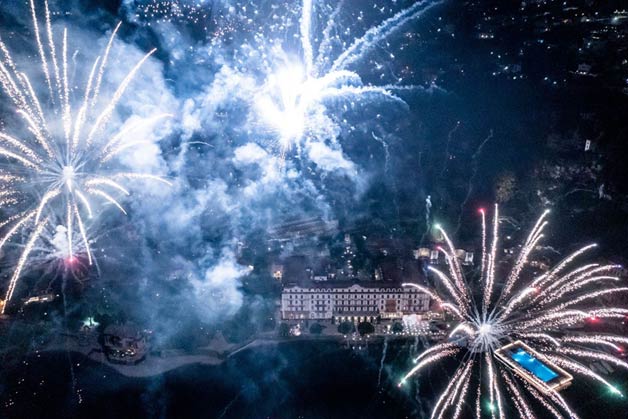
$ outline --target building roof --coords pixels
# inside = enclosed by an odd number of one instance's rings
[[[287,240],[300,237],[310,237],[318,235],[330,235],[336,233],[338,230],[338,220],[324,220],[318,217],[313,217],[311,218],[295,219],[273,227],[270,230],[270,235],[277,240]]]
[[[402,288],[402,282],[365,281],[361,282],[343,281],[325,281],[321,282],[309,281],[300,281],[302,282],[287,284],[283,289],[300,288],[307,288],[324,290],[325,289],[347,289],[353,286],[368,289],[379,289]],[[410,281],[406,281],[409,282],[421,283],[423,282]]]
[[[401,283],[406,282],[424,282],[424,277],[421,271],[419,262],[417,260],[409,258],[388,258],[380,263],[379,267],[382,273],[382,279],[386,282],[397,282]]]

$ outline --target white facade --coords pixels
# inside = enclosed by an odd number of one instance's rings
[[[283,288],[281,299],[281,314],[283,319],[330,319],[334,318],[338,321],[348,320],[353,321],[373,321],[378,315],[382,318],[400,318],[404,315],[425,313],[429,311],[430,297],[414,288],[408,287],[379,285],[375,287],[366,287],[356,284],[343,287],[333,286],[325,287],[302,287],[296,286]]]

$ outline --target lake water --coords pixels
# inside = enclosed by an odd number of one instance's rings
[[[340,348],[336,343],[314,342],[292,342],[273,347],[260,347],[241,352],[220,366],[186,366],[156,377],[144,378],[130,378],[119,375],[109,367],[72,355],[72,370],[66,353],[48,353],[31,357],[19,368],[4,372],[1,384],[2,417],[13,418],[62,417],[111,418],[184,418],[191,417],[214,418],[387,418],[424,417],[430,411],[435,394],[441,389],[452,365],[436,365],[417,382],[400,389],[395,385],[407,366],[410,352],[421,348],[408,343],[391,343],[387,350],[385,366],[379,378],[382,344],[372,345],[365,351],[354,351]],[[609,397],[605,389],[580,382],[562,393],[582,417],[602,417],[625,418],[628,407],[627,401]],[[623,389],[628,388],[624,375]]]

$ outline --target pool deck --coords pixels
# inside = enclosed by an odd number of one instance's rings
[[[573,376],[558,366],[553,363],[544,356],[523,342],[519,340],[502,347],[495,352],[496,357],[507,367],[540,391],[546,394],[555,391],[559,391],[569,386],[573,380]],[[525,368],[513,358],[512,353],[518,350],[524,351],[545,368],[553,373],[556,377],[540,376]]]

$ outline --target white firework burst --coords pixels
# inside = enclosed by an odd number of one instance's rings
[[[342,43],[332,33],[343,5],[342,1],[338,2],[334,10],[328,18],[326,26],[318,37],[312,35],[313,0],[303,0],[301,10],[300,27],[301,57],[296,59],[281,48],[274,48],[275,62],[272,66],[272,73],[267,76],[264,84],[254,97],[255,108],[262,121],[273,129],[277,134],[282,155],[293,145],[298,145],[300,139],[317,131],[322,140],[333,138],[337,130],[337,125],[328,111],[328,105],[335,102],[348,103],[357,99],[370,97],[374,100],[389,100],[405,106],[405,102],[395,93],[401,90],[421,89],[419,86],[398,84],[374,85],[365,85],[357,71],[351,69],[356,64],[381,41],[400,29],[408,22],[418,18],[439,2],[420,1],[388,18],[380,24],[369,29],[334,58],[332,45]],[[312,38],[321,39],[317,49],[313,44]]]
[[[614,274],[620,267],[616,265],[587,264],[576,267],[571,266],[575,260],[597,246],[589,245],[578,250],[537,278],[527,273],[529,257],[543,236],[549,210],[543,213],[526,239],[508,274],[502,277],[498,267],[499,217],[497,204],[492,222],[493,228],[491,242],[487,244],[485,211],[481,209],[482,223],[481,293],[477,295],[464,273],[456,256],[452,242],[444,230],[437,226],[444,238],[447,249],[441,249],[448,263],[448,274],[433,267],[429,268],[440,286],[434,289],[414,284],[403,284],[424,290],[460,322],[450,331],[449,340],[429,348],[415,359],[416,365],[402,378],[400,385],[433,363],[452,357],[462,357],[462,361],[433,409],[432,418],[457,418],[471,405],[475,409],[467,413],[480,417],[504,418],[507,414],[506,400],[510,400],[521,418],[535,418],[533,405],[546,409],[541,416],[551,415],[557,418],[578,417],[555,388],[547,386],[543,392],[539,391],[501,362],[496,354],[502,346],[520,340],[534,346],[544,361],[579,376],[587,377],[607,387],[612,394],[621,395],[620,390],[587,366],[590,361],[602,360],[628,370],[628,363],[621,359],[622,345],[628,345],[628,338],[611,334],[590,334],[582,329],[566,327],[582,325],[589,318],[612,319],[626,317],[628,310],[620,307],[600,307],[596,298],[628,291],[628,287],[614,286],[620,279]],[[477,386],[477,392],[468,392],[470,385]],[[468,402],[467,397],[475,397],[475,403]],[[487,412],[483,412],[482,405],[489,405]],[[486,396],[488,404],[481,402]]]
[[[83,88],[73,88],[78,83],[68,75],[68,33],[66,28],[60,37],[53,30],[47,0],[44,7],[45,19],[41,29],[34,0],[30,0],[33,28],[45,86],[42,92],[36,91],[29,75],[19,70],[6,44],[0,38],[0,86],[14,107],[28,134],[19,136],[0,131],[0,158],[6,162],[0,174],[0,207],[5,218],[1,223],[0,250],[16,237],[26,237],[6,292],[5,303],[10,301],[31,253],[40,246],[59,244],[58,227],[48,225],[58,218],[63,220],[61,227],[66,236],[67,252],[49,251],[50,256],[73,260],[78,250],[92,265],[92,255],[86,222],[94,218],[103,203],[110,204],[122,212],[126,212],[118,197],[130,194],[124,181],[139,179],[145,179],[168,183],[165,179],[148,174],[117,171],[111,163],[125,149],[146,143],[141,140],[127,142],[128,135],[170,116],[165,114],[143,120],[122,130],[110,124],[112,115],[132,80],[155,50],[150,51],[134,66],[111,95],[101,101],[101,89],[108,64],[108,59],[119,25],[114,30],[102,55],[95,59]],[[41,237],[52,234],[58,239],[38,242]],[[73,96],[81,98],[76,105],[72,101]]]

